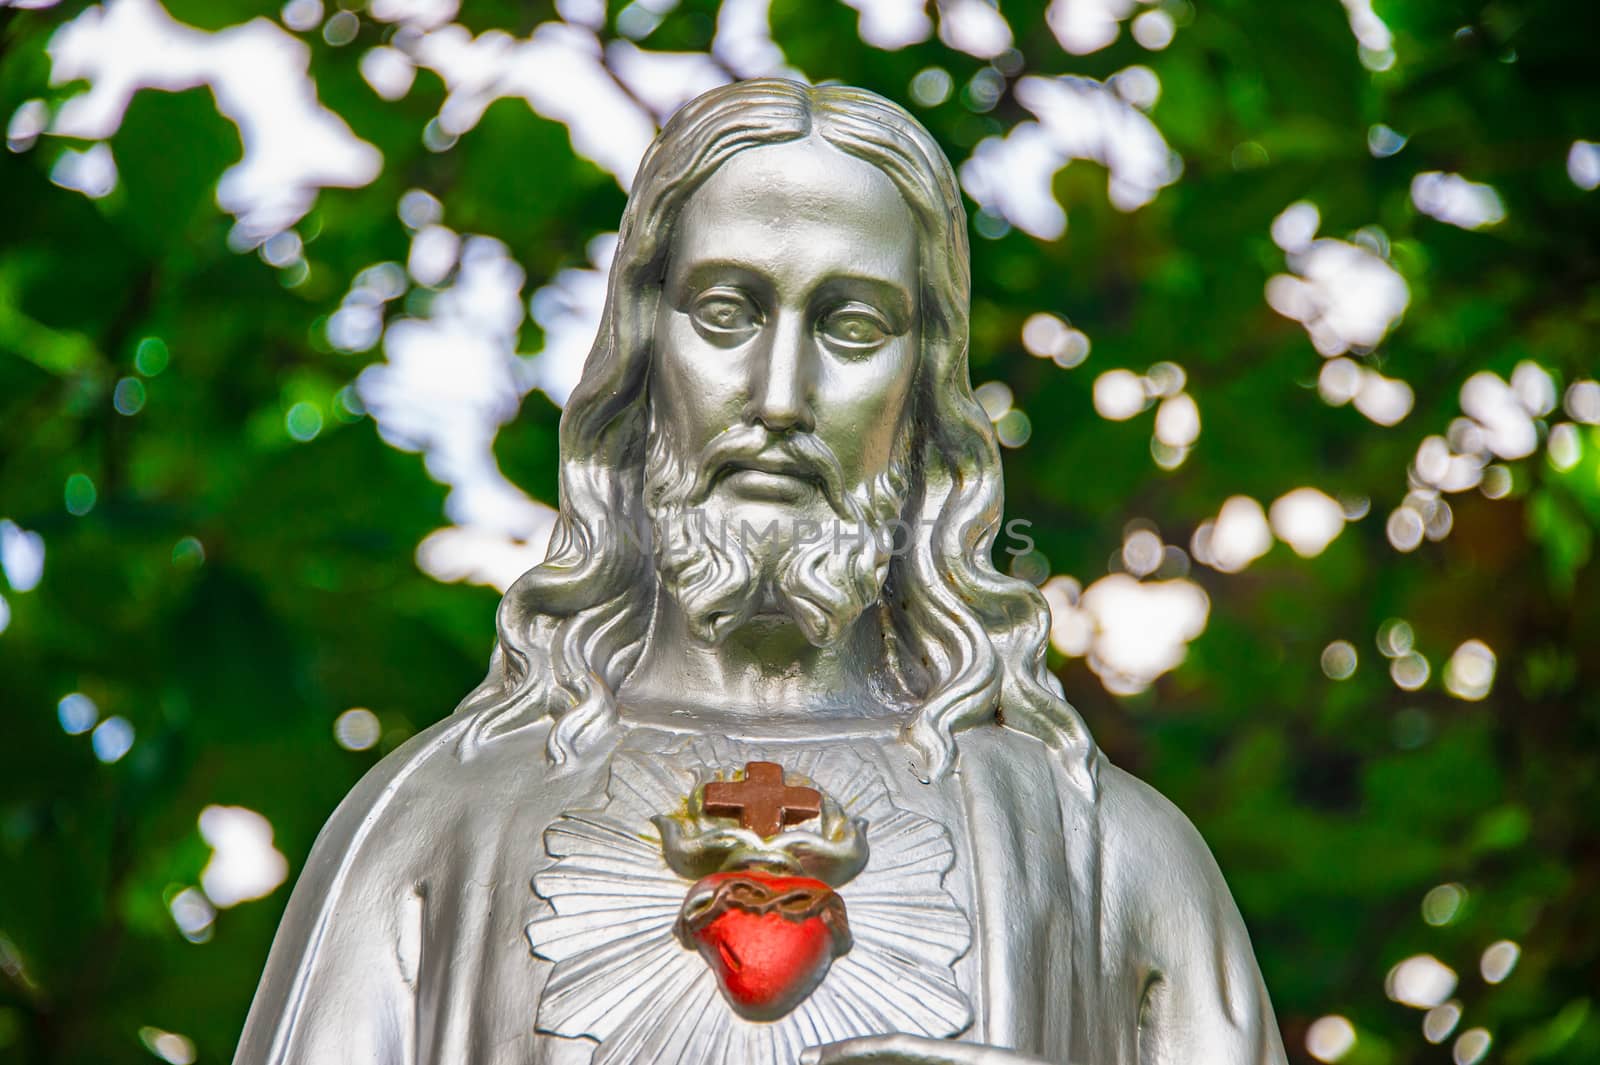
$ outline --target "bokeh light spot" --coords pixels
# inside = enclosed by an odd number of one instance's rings
[[[1572,144],[1567,159],[1567,172],[1570,179],[1579,189],[1591,191],[1600,186],[1600,144],[1579,140]]]
[[[1360,393],[1365,371],[1351,359],[1341,356],[1329,360],[1324,363],[1318,378],[1318,394],[1329,406],[1342,406],[1352,401]]]
[[[86,695],[80,692],[73,692],[61,698],[58,703],[58,720],[62,729],[69,735],[80,735],[91,730],[99,719],[99,712],[95,703]]]
[[[1149,576],[1161,566],[1164,545],[1159,535],[1149,528],[1134,526],[1127,531],[1121,551],[1121,562],[1128,572],[1138,577]]]
[[[1513,971],[1520,957],[1520,947],[1516,942],[1509,940],[1500,940],[1485,949],[1480,959],[1480,972],[1486,983],[1495,984],[1503,982]]]
[[[1369,127],[1367,140],[1369,152],[1374,158],[1386,158],[1399,152],[1407,142],[1408,138],[1387,125],[1380,123]]]
[[[303,240],[294,229],[287,229],[268,238],[258,249],[258,256],[267,264],[275,268],[284,269],[303,262]]]
[[[75,473],[67,477],[64,488],[64,501],[67,511],[72,515],[81,517],[89,513],[95,506],[97,499],[97,492],[94,483],[85,473]]]
[[[1363,369],[1360,386],[1353,399],[1355,408],[1375,424],[1386,427],[1396,425],[1410,413],[1415,401],[1414,391],[1405,381],[1385,377],[1375,371]]]
[[[1201,418],[1198,405],[1188,393],[1180,393],[1162,400],[1157,410],[1155,420],[1155,436],[1162,443],[1174,449],[1187,449],[1197,441],[1201,431]]]
[[[1378,649],[1385,657],[1394,658],[1406,654],[1414,648],[1415,634],[1412,626],[1404,618],[1391,618],[1384,621],[1379,627],[1376,639]]]
[[[1476,1065],[1486,1057],[1492,1044],[1492,1036],[1488,1029],[1481,1027],[1475,1027],[1464,1032],[1458,1037],[1452,1049],[1452,1059],[1455,1065]]]
[[[1013,557],[1009,570],[1012,576],[1038,586],[1050,578],[1050,565],[1048,557],[1041,552],[1034,550]]]
[[[1318,1018],[1307,1028],[1305,1041],[1307,1052],[1317,1061],[1331,1063],[1340,1061],[1353,1049],[1357,1041],[1356,1029],[1348,1019],[1339,1015],[1329,1015]]]
[[[461,240],[458,234],[444,226],[434,223],[422,227],[412,239],[407,261],[407,269],[417,283],[429,287],[437,287],[445,281],[456,266],[461,253]]]
[[[1497,191],[1490,185],[1470,181],[1458,174],[1433,171],[1420,173],[1414,178],[1410,189],[1412,201],[1417,210],[1438,220],[1468,230],[1480,229],[1497,224],[1505,219],[1504,206]]]
[[[1343,507],[1333,498],[1315,488],[1302,487],[1285,494],[1272,504],[1269,513],[1270,524],[1275,534],[1303,558],[1311,558],[1321,554],[1341,532],[1345,523]]]
[[[1356,243],[1330,238],[1312,239],[1320,222],[1315,206],[1303,200],[1291,205],[1273,221],[1273,240],[1284,248],[1291,273],[1273,275],[1265,285],[1264,296],[1272,310],[1303,325],[1318,354],[1331,358],[1352,350],[1365,351],[1376,347],[1408,307],[1411,293],[1407,284],[1382,253],[1386,245],[1370,227]],[[1388,417],[1402,385],[1368,371],[1367,388],[1376,397],[1357,407],[1377,421],[1367,406]]]
[[[120,716],[113,716],[103,721],[95,727],[91,736],[91,745],[96,758],[104,763],[109,764],[117,762],[127,754],[133,745],[135,736],[132,724],[126,719]]]
[[[68,148],[61,152],[50,172],[50,181],[60,187],[79,192],[91,199],[102,199],[115,190],[119,176],[114,157],[108,144],[100,141],[84,151]]]
[[[1126,369],[1117,369],[1105,372],[1098,376],[1093,387],[1093,401],[1097,413],[1108,420],[1121,421],[1129,419],[1144,409],[1149,404],[1144,385],[1139,376]]]
[[[1538,431],[1533,421],[1546,398],[1544,384],[1537,376],[1524,376],[1520,388],[1489,371],[1481,371],[1469,377],[1460,388],[1460,401],[1463,412],[1475,420],[1482,429],[1484,446],[1501,459],[1512,460],[1527,457],[1537,449]],[[1547,381],[1548,375],[1538,371]]]
[[[1042,589],[1052,609],[1052,642],[1064,655],[1087,655],[1088,664],[1109,693],[1132,696],[1144,690],[1159,677],[1183,663],[1189,643],[1204,631],[1209,614],[1210,600],[1199,585],[1186,579],[1141,582],[1127,573],[1113,573],[1094,582],[1079,595],[1077,583],[1069,578],[1051,578]]]
[[[1322,652],[1320,662],[1322,670],[1327,677],[1334,680],[1345,680],[1353,676],[1357,668],[1359,659],[1356,648],[1349,641],[1337,640],[1328,644]]]
[[[1458,883],[1444,883],[1436,886],[1428,891],[1424,897],[1421,906],[1422,915],[1427,924],[1438,927],[1450,924],[1460,916],[1468,896],[1466,889]]]
[[[1422,1024],[1422,1029],[1425,1039],[1434,1044],[1440,1044],[1451,1035],[1460,1021],[1462,1010],[1460,1002],[1453,1000],[1430,1009],[1425,1015]]]
[[[948,100],[953,90],[953,79],[945,69],[933,65],[920,71],[911,79],[910,92],[913,100],[922,107],[934,107],[942,104]]]
[[[1160,8],[1150,8],[1134,18],[1129,28],[1137,43],[1143,48],[1154,51],[1162,50],[1169,46],[1174,37],[1176,28],[1172,16]]]
[[[175,543],[171,553],[171,561],[175,568],[182,570],[191,570],[197,568],[205,562],[205,553],[203,544],[195,536],[185,536]]]
[[[443,216],[443,208],[441,202],[434,196],[425,190],[413,188],[402,195],[398,203],[397,213],[403,224],[408,228],[414,231],[439,222]]]
[[[1188,447],[1181,447],[1169,445],[1157,436],[1152,436],[1150,447],[1151,456],[1158,467],[1164,470],[1174,470],[1181,466],[1188,456],[1192,449]]]
[[[1181,393],[1187,384],[1187,375],[1181,366],[1171,361],[1162,361],[1151,366],[1143,378],[1146,394],[1152,398],[1161,398],[1174,397]]]
[[[1051,612],[1051,644],[1061,653],[1070,657],[1081,657],[1086,654],[1094,636],[1093,621],[1086,612],[1079,609],[1083,588],[1073,577],[1057,575],[1050,578],[1040,587]]]
[[[1387,538],[1394,548],[1402,552],[1409,552],[1421,545],[1425,532],[1425,521],[1413,508],[1401,507],[1391,513],[1385,528]]]
[[[1443,1003],[1450,998],[1459,980],[1455,971],[1431,954],[1418,954],[1407,958],[1394,966],[1387,975],[1385,983],[1386,994],[1394,1001],[1419,1009],[1430,1009]]]
[[[187,887],[175,893],[168,903],[169,912],[176,926],[185,939],[193,943],[207,942],[211,937],[216,914],[216,910],[203,893],[192,887]]]
[[[1457,698],[1469,701],[1480,701],[1489,694],[1493,685],[1497,669],[1497,658],[1491,648],[1481,641],[1474,639],[1461,644],[1446,663],[1443,680],[1446,690]]]
[[[1558,471],[1565,472],[1574,468],[1582,460],[1583,446],[1582,439],[1576,426],[1570,423],[1561,423],[1551,429],[1547,442],[1547,457],[1552,467]]]
[[[34,590],[42,579],[45,562],[45,541],[40,533],[25,529],[8,519],[0,519],[0,571],[14,591],[24,593]]]
[[[1590,425],[1600,425],[1600,383],[1590,379],[1580,379],[1572,383],[1566,391],[1563,403],[1567,414],[1577,422]]]
[[[1502,499],[1509,495],[1514,485],[1514,481],[1510,470],[1504,465],[1495,464],[1488,466],[1484,469],[1480,489],[1487,498],[1494,499]]]
[[[196,1047],[192,1040],[182,1035],[150,1026],[144,1026],[139,1029],[140,1040],[150,1052],[171,1065],[193,1065],[196,1059]]]
[[[1285,252],[1300,252],[1309,248],[1320,226],[1320,212],[1316,205],[1309,201],[1297,201],[1286,208],[1273,220],[1270,231],[1273,241]]]
[[[302,443],[314,440],[323,428],[323,417],[319,408],[314,404],[302,401],[292,405],[286,413],[285,420],[286,430],[291,438]]]
[[[139,413],[144,408],[146,401],[146,388],[141,378],[129,376],[119,379],[113,391],[113,407],[120,414],[130,417]]]
[[[939,39],[948,46],[980,59],[992,59],[1009,50],[1014,42],[1010,25],[996,8],[980,0],[946,0],[939,7],[940,16],[938,30]]]
[[[1005,92],[1006,80],[1000,72],[992,67],[986,67],[977,71],[968,82],[963,93],[963,99],[967,107],[976,113],[983,114],[993,110]]]
[[[202,810],[198,820],[200,834],[214,850],[201,875],[201,886],[211,903],[220,908],[226,908],[270,894],[287,878],[288,867],[286,858],[272,846],[273,830],[270,822],[258,812],[239,806],[209,805]]]
[[[48,105],[42,99],[30,99],[22,104],[13,115],[7,127],[6,138],[8,149],[16,154],[29,150],[48,126],[50,114]]]
[[[1149,67],[1137,64],[1117,72],[1106,82],[1118,96],[1134,107],[1142,111],[1150,111],[1160,99],[1161,83],[1158,75]]]
[[[1265,512],[1258,501],[1239,494],[1225,501],[1214,521],[1204,523],[1196,532],[1192,547],[1195,558],[1223,572],[1231,573],[1240,572],[1269,550],[1273,541],[1271,529]]]
[[[974,388],[974,395],[991,421],[997,421],[1012,408],[1014,400],[1013,391],[1006,383],[998,381],[988,381]]]
[[[361,58],[358,68],[363,78],[378,96],[387,101],[399,100],[407,94],[415,81],[416,68],[410,57],[403,50],[385,45],[368,50]]]
[[[1233,168],[1238,171],[1254,170],[1269,164],[1271,159],[1266,147],[1256,140],[1245,140],[1234,147],[1230,156],[1230,161]]]
[[[1089,354],[1091,344],[1087,336],[1056,315],[1040,312],[1032,315],[1025,321],[1022,332],[1023,348],[1036,357],[1050,359],[1063,368],[1069,369],[1081,364]]]
[[[345,710],[334,722],[334,736],[339,746],[352,751],[363,751],[375,746],[381,737],[381,724],[377,716],[369,709],[358,707]]]
[[[1418,652],[1414,651],[1394,658],[1390,664],[1390,672],[1393,682],[1401,689],[1407,691],[1416,691],[1425,686],[1431,674],[1431,667],[1427,659]]]
[[[422,142],[426,149],[435,153],[443,153],[453,148],[458,139],[458,135],[449,131],[439,119],[435,117],[427,122],[423,129]]]
[[[1007,448],[1018,448],[1027,443],[1032,433],[1032,422],[1024,411],[1013,407],[1005,412],[995,423],[996,435],[1000,443]]]
[[[322,21],[324,10],[322,0],[289,0],[281,10],[281,18],[288,28],[303,32],[316,28]]]
[[[322,34],[325,41],[335,47],[342,47],[354,41],[360,32],[360,19],[354,12],[342,10],[337,12],[324,23]]]
[[[134,359],[134,365],[137,372],[146,377],[153,377],[162,373],[170,364],[170,352],[165,342],[159,337],[150,336],[142,339],[136,347]]]
[[[366,415],[366,409],[360,398],[358,390],[354,385],[346,385],[335,394],[334,415],[339,421],[348,424],[356,422]]]

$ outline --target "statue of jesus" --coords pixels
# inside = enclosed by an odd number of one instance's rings
[[[547,557],[504,595],[488,677],[455,712],[384,759],[350,794],[323,830],[292,895],[244,1031],[234,1065],[1159,1065],[1272,1065],[1285,1056],[1246,930],[1208,848],[1176,808],[1103,757],[1044,662],[1050,614],[1035,587],[997,572],[989,558],[1003,506],[998,446],[967,375],[969,262],[964,211],[951,167],[928,133],[900,107],[861,89],[761,79],[715,89],[679,110],[643,159],[621,227],[602,327],[561,422],[560,519]]]

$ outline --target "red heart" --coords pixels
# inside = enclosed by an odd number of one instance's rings
[[[824,978],[834,959],[849,950],[850,940],[843,902],[826,883],[807,877],[779,876],[752,870],[716,873],[701,880],[692,887],[680,915],[677,932],[685,945],[697,949],[716,977],[726,999],[739,1015],[755,1020],[775,1020],[797,1007]]]

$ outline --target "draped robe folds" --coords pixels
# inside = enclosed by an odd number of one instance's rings
[[[958,1039],[1012,1049],[1061,1065],[1275,1065],[1284,1061],[1280,1038],[1245,929],[1211,854],[1187,819],[1152,789],[1098,757],[1098,789],[1092,797],[1070,779],[1062,757],[1033,738],[990,722],[959,732],[957,771],[930,785],[918,781],[895,735],[776,737],[761,747],[781,762],[784,753],[843,743],[880,772],[895,804],[946,826],[957,855],[944,883],[972,924],[971,946],[955,966],[955,980],[971,1001],[974,1022]],[[465,713],[443,720],[385,759],[352,791],[324,829],[288,902],[233,1065],[588,1065],[596,1043],[536,1031],[539,995],[553,965],[533,954],[525,928],[548,907],[532,890],[532,875],[551,866],[543,832],[561,813],[604,796],[611,751],[656,731],[623,727],[602,749],[553,767],[544,756],[546,724],[505,736],[462,758],[460,739],[471,718]]]

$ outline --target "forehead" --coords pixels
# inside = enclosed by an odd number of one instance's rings
[[[815,137],[745,150],[727,161],[691,195],[673,235],[673,269],[707,260],[737,259],[739,263],[780,280],[833,272],[861,274],[912,287],[916,272],[916,232],[912,214],[895,184],[878,168]]]

